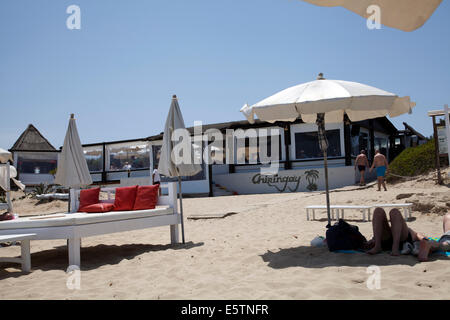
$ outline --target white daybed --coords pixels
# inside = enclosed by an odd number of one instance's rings
[[[171,182],[159,187],[168,189],[168,195],[159,196],[157,206],[165,206],[150,210],[124,211],[115,211],[103,213],[84,213],[78,212],[49,215],[44,218],[36,217],[24,217],[13,220],[0,222],[0,235],[25,234],[35,234],[33,240],[67,239],[68,243],[69,265],[76,265],[80,266],[80,254],[81,238],[111,233],[128,231],[153,227],[166,226],[170,226],[170,231],[171,243],[179,243],[179,233],[178,226],[181,222],[181,216],[178,212],[177,203],[177,193],[176,184]],[[71,207],[74,211],[78,211],[79,199],[79,191],[76,191],[76,197],[72,197]],[[102,191],[107,191],[109,200],[105,200],[100,202],[113,202],[114,200],[110,198],[110,194],[114,192],[114,188],[102,188]]]

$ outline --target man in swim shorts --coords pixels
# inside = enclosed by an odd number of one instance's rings
[[[376,153],[374,157],[373,163],[370,169],[371,173],[374,167],[376,168],[376,169],[378,185],[378,191],[381,191],[381,184],[386,192],[387,190],[385,182],[385,176],[386,172],[388,169],[388,164],[385,156],[377,149],[375,153]]]
[[[369,167],[369,165],[365,150],[361,150],[360,154],[357,157],[355,161],[355,171],[357,167],[360,173],[360,186],[364,186],[365,184],[365,173],[366,167]]]
[[[443,221],[443,225],[444,233],[438,241],[431,240],[425,237],[426,238],[421,239],[419,249],[418,259],[423,262],[428,260],[428,256],[430,252],[439,250],[442,251],[450,251],[450,213],[447,213],[444,217]]]

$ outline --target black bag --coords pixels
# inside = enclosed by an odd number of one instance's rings
[[[365,244],[367,241],[365,237],[360,233],[358,227],[349,224],[345,221],[343,219],[339,219],[337,223],[329,228],[326,232],[326,238],[328,247],[330,251],[343,250],[356,250],[363,249]]]

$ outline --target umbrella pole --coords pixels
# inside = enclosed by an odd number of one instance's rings
[[[182,243],[185,244],[184,226],[183,210],[182,199],[182,191],[181,182],[181,178],[182,177],[178,176],[179,189],[180,203],[180,210],[181,220],[182,238]]]
[[[68,205],[68,213],[72,212],[71,211],[71,191],[69,187]]]
[[[331,225],[330,203],[329,194],[328,175],[327,153],[326,149],[323,153],[324,157],[324,165],[325,179],[326,197],[327,211],[328,223],[327,227],[328,229]]]

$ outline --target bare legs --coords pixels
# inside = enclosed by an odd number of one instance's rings
[[[408,237],[409,230],[405,221],[403,217],[398,209],[392,209],[390,212],[390,217],[392,233],[392,255],[396,256],[400,255],[399,247],[400,245],[400,241],[405,241]]]
[[[370,251],[366,252],[370,254],[375,254],[381,252],[383,248],[383,242],[392,242],[392,255],[399,255],[399,246],[401,241],[405,241],[407,239],[409,230],[399,210],[393,209],[389,212],[391,223],[391,227],[389,225],[385,211],[381,208],[376,208],[374,212],[372,221],[374,238],[373,237],[374,247]]]
[[[377,177],[378,187],[378,191],[381,191],[381,186],[383,186],[384,190],[387,191],[387,190],[384,177],[383,176],[379,176]]]
[[[361,186],[365,185],[365,171],[363,170],[361,171],[360,172],[360,176],[361,176],[360,180],[360,184]]]
[[[376,208],[373,213],[372,223],[373,229],[373,240],[375,243],[374,247],[367,253],[374,254],[378,253],[382,251],[382,241],[386,241],[390,238],[392,233],[386,215],[385,211],[381,208]]]
[[[431,241],[426,239],[422,239],[420,242],[419,252],[418,257],[419,261],[423,262],[428,260],[428,257],[431,251],[435,250],[439,247],[439,243],[435,241]],[[443,223],[443,227],[444,233],[450,231],[450,213],[449,213],[444,216]]]

